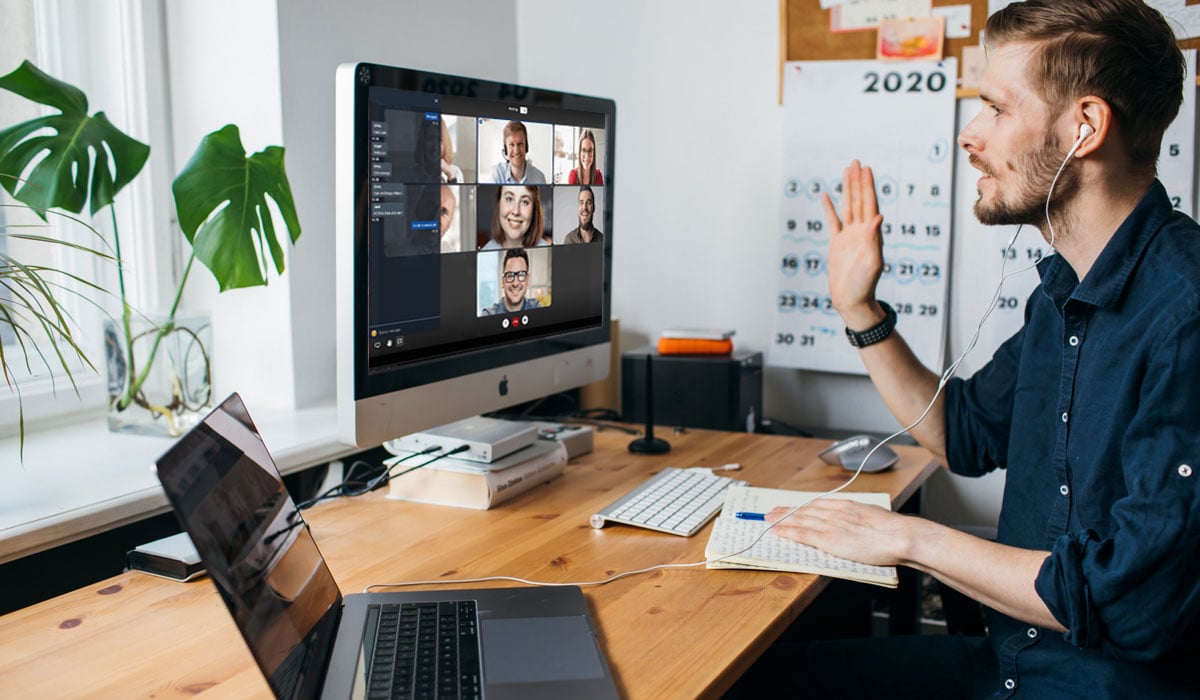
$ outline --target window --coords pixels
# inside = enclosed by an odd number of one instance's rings
[[[104,111],[118,129],[152,146],[151,159],[134,181],[117,195],[115,210],[104,209],[91,221],[87,210],[79,217],[95,229],[52,215],[47,226],[4,193],[0,194],[0,224],[9,233],[36,224],[38,233],[104,250],[111,246],[114,218],[121,235],[121,251],[126,264],[125,283],[130,300],[138,309],[153,310],[173,292],[179,263],[178,236],[154,235],[174,226],[169,187],[172,162],[169,146],[166,93],[160,66],[165,65],[161,3],[136,0],[0,0],[0,74],[8,72],[28,58],[48,73],[83,90],[89,100],[88,113]],[[97,371],[78,365],[73,373],[81,395],[78,401],[55,358],[31,358],[27,373],[23,353],[10,332],[0,336],[10,367],[16,371],[28,430],[42,420],[63,420],[63,415],[102,407],[105,403],[104,358],[101,327],[105,314],[119,315],[119,297],[114,293],[106,295],[76,285],[77,294],[66,291],[58,295],[74,322],[72,331]],[[110,290],[117,290],[116,265],[69,249],[0,235],[0,250],[24,263],[44,265],[71,272]],[[40,105],[0,92],[0,129],[44,113]],[[0,382],[0,433],[16,432],[17,396]],[[48,372],[46,363],[59,374]]]

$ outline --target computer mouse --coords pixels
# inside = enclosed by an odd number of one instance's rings
[[[889,446],[885,444],[872,451],[879,443],[868,435],[858,435],[836,442],[820,453],[821,459],[831,465],[842,465],[847,471],[857,471],[864,458],[870,457],[862,467],[863,472],[871,473],[885,470],[893,466],[899,460],[899,455]]]

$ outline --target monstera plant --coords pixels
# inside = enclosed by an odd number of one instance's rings
[[[141,172],[151,148],[115,128],[103,112],[89,113],[88,99],[80,89],[58,80],[27,61],[0,79],[0,88],[50,108],[50,113],[0,130],[0,185],[45,221],[48,213],[80,214],[87,207],[94,218],[108,208],[111,219],[111,239],[99,252],[116,260],[120,313],[112,325],[119,329],[106,342],[120,344],[120,356],[125,358],[120,386],[114,386],[110,375],[110,411],[123,411],[136,404],[169,420],[174,407],[149,401],[142,388],[158,357],[160,342],[175,332],[180,300],[195,260],[212,272],[221,291],[268,284],[269,265],[282,275],[285,266],[284,241],[277,233],[267,199],[273,200],[293,244],[301,232],[284,164],[284,149],[274,145],[247,157],[237,126],[227,125],[203,138],[191,159],[175,179],[172,188],[179,226],[191,247],[173,301],[151,328],[144,356],[135,358],[135,321],[140,314],[127,300],[120,234],[113,209],[115,196]],[[21,324],[43,325],[42,334],[55,340],[53,354],[63,361],[61,346],[83,357],[55,303],[34,303],[43,318],[31,317],[27,309],[10,303],[0,307],[0,322],[11,325],[19,338],[31,338]],[[13,271],[31,272],[12,259],[0,258],[0,284]],[[54,285],[32,282],[40,295],[53,297]],[[5,378],[9,378],[8,360],[3,357]]]

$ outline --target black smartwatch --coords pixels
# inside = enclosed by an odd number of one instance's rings
[[[863,331],[854,331],[846,327],[845,332],[852,347],[861,348],[880,342],[888,337],[894,331],[897,321],[897,316],[895,311],[887,302],[877,301],[886,314],[884,320],[874,326]]]

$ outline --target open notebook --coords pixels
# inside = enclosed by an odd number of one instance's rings
[[[792,508],[822,495],[818,493],[740,486],[733,486],[727,490],[724,506],[713,527],[705,552],[708,569],[760,569],[824,575],[895,588],[898,584],[897,568],[867,565],[830,555],[812,547],[789,540],[768,532],[755,542],[756,538],[770,527],[771,523],[736,519],[733,513],[742,512],[765,513],[776,507]],[[891,509],[890,496],[885,493],[864,493],[852,492],[821,496],[827,498],[850,499]]]

